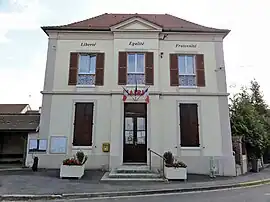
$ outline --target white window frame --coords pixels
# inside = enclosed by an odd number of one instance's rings
[[[197,88],[197,83],[196,79],[197,81],[196,66],[196,55],[188,54],[184,55],[186,54],[180,54],[182,55],[178,55],[177,59],[178,63],[178,68],[179,84],[179,88]],[[194,86],[192,85],[193,86],[188,85],[182,86],[184,85],[180,85],[180,76],[194,76],[195,80],[195,84]],[[193,72],[195,73],[187,73],[187,58],[188,56],[192,56],[193,58]],[[180,66],[179,61],[179,57],[184,57],[185,65],[185,73],[181,73],[180,71],[179,64]]]
[[[177,139],[179,147],[178,148],[178,153],[179,151],[181,155],[181,150],[197,150],[200,152],[202,152],[203,147],[204,149],[203,142],[202,130],[201,115],[201,109],[202,107],[201,100],[187,100],[185,101],[181,100],[177,100],[176,103],[177,110],[176,111],[177,121],[178,119],[177,129],[178,133],[177,134]],[[198,123],[199,139],[199,146],[181,146],[181,131],[180,108],[180,104],[197,104]]]
[[[196,76],[196,56],[194,55],[178,55],[178,66],[179,76],[191,75]],[[195,73],[187,73],[187,58],[188,56],[192,56],[193,58],[193,72]],[[179,62],[179,57],[184,57],[185,65],[185,73],[180,73]]]
[[[135,72],[131,72],[127,71],[128,74],[145,74],[145,53],[128,53],[127,56],[127,66],[128,64],[129,66],[129,55],[135,55]],[[143,72],[139,72],[137,71],[138,59],[138,55],[143,55],[144,59],[144,65]],[[127,70],[129,70],[128,66],[127,67]]]
[[[78,70],[78,75],[95,75],[96,73],[96,67],[95,65],[95,69],[94,73],[88,72],[82,72],[81,69],[80,60],[81,62],[80,57],[83,56],[89,56],[87,57],[95,56],[95,57],[97,61],[97,55],[95,54],[85,54],[81,53],[80,55],[79,53],[79,60],[78,65],[79,69],[78,67],[79,72]],[[90,66],[91,68],[91,64],[90,62]]]

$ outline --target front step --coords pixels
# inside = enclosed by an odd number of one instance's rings
[[[118,173],[110,172],[109,175],[110,178],[159,178],[160,176],[160,174],[154,173]]]
[[[136,166],[132,165],[132,166],[125,165],[115,169],[110,172],[104,173],[106,174],[102,177],[101,181],[164,181],[163,177],[162,179],[160,173],[156,172],[150,170],[148,166]]]
[[[126,165],[122,166],[118,168],[116,168],[115,172],[120,173],[152,173],[154,172],[149,169],[149,166],[141,165],[143,166],[139,165],[140,166],[134,165]]]

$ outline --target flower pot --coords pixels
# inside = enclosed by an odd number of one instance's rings
[[[170,179],[182,180],[186,180],[187,178],[187,168],[181,167],[164,167],[164,170],[165,178]]]
[[[61,165],[60,172],[60,178],[78,178],[80,179],[84,174],[84,167],[86,166],[82,165]]]

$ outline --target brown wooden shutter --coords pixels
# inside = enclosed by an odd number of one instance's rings
[[[204,62],[204,55],[202,54],[197,54],[196,57],[196,66],[197,82],[197,86],[202,87],[206,86],[205,85],[205,77]]]
[[[199,134],[198,115],[198,105],[196,104],[186,104],[182,103],[179,105],[180,113],[180,131],[181,147],[198,147],[200,146],[199,141]]]
[[[92,146],[92,138],[93,118],[93,111],[94,103],[76,103],[75,106],[75,115],[73,141],[73,146]]]
[[[154,59],[153,52],[148,52],[144,55],[146,56],[145,63],[145,84],[148,85],[154,85]]]
[[[104,84],[104,59],[105,61],[104,53],[98,53],[97,55],[96,68],[96,72],[95,85],[99,86],[103,86]]]
[[[127,81],[127,53],[125,52],[119,52],[118,65],[118,84],[121,85],[126,85]]]
[[[78,64],[78,58],[79,54],[74,52],[71,52],[70,55],[69,73],[68,85],[75,85],[77,84],[77,80]]]
[[[176,54],[170,54],[170,85],[173,86],[179,86],[179,79],[178,64],[178,55]]]

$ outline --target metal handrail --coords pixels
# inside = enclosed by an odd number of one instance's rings
[[[162,172],[163,178],[165,178],[164,167],[165,167],[165,163],[166,159],[161,155],[154,151],[149,148],[148,147],[149,155],[149,166],[151,171],[151,165],[152,167],[151,163],[152,165],[152,159],[151,161],[152,156],[151,153],[152,153],[161,158],[162,160]]]

